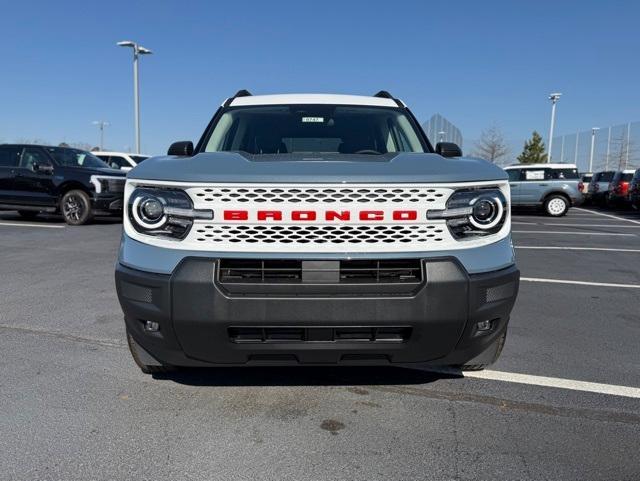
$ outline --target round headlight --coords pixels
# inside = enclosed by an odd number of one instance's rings
[[[143,217],[146,221],[152,222],[156,222],[161,219],[164,213],[164,209],[162,203],[158,199],[152,198],[148,198],[141,202],[140,210]]]
[[[150,195],[146,195],[135,198],[132,207],[131,212],[136,222],[143,227],[147,229],[154,229],[163,225],[167,219],[164,210],[164,204],[156,197]]]
[[[501,221],[504,210],[503,204],[499,198],[485,195],[472,200],[470,204],[472,208],[472,212],[469,218],[469,222],[475,227],[479,229],[490,229],[496,226]]]
[[[486,199],[483,199],[474,204],[472,213],[474,218],[480,222],[485,222],[490,221],[496,209],[494,203]]]

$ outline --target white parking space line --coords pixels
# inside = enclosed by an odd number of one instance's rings
[[[535,230],[532,231],[528,230],[513,230],[512,233],[542,234],[547,235],[551,234],[574,235],[580,235],[619,236],[635,236],[635,234],[621,233],[614,233],[592,232],[586,232],[564,231]]]
[[[464,372],[464,378],[471,378],[492,380],[539,386],[556,388],[587,392],[610,395],[633,398],[640,398],[640,388],[625,386],[597,383],[566,379],[515,373],[487,370],[474,372]]]
[[[624,228],[640,228],[640,225],[631,225],[609,224],[600,224],[580,223],[582,224],[574,223],[560,223],[538,222],[526,222],[512,221],[512,224],[525,225],[533,225],[556,226],[560,226],[567,227],[565,226],[574,227],[601,227]]]
[[[65,227],[66,226],[59,225],[37,224],[20,223],[4,222],[0,222],[0,226],[7,226],[30,227],[43,228],[64,229]]]
[[[589,247],[578,247],[556,246],[514,246],[515,249],[522,249],[545,250],[566,250],[589,251],[602,251],[619,252],[640,253],[640,249],[623,249],[611,248]]]
[[[640,225],[630,225],[608,224],[592,224],[584,223],[586,224],[566,223],[542,223],[542,225],[553,226],[564,226],[587,227],[601,227],[624,228],[640,228]]]
[[[589,212],[589,213],[611,218],[623,221],[629,222],[640,225],[640,221],[633,220],[622,217],[604,213],[596,211],[593,211],[576,207],[575,209],[585,212]]]
[[[582,285],[604,287],[627,288],[640,289],[640,285],[634,284],[606,283],[570,280],[556,279],[537,278],[521,277],[520,281],[528,282],[545,283],[565,284],[576,285]]]

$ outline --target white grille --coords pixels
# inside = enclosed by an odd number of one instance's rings
[[[197,221],[183,242],[198,250],[217,250],[235,252],[341,252],[393,252],[435,250],[455,242],[443,221],[427,221],[426,212],[430,209],[443,209],[453,189],[445,187],[404,184],[338,184],[266,185],[262,184],[238,185],[227,184],[187,188],[196,208],[214,210],[214,221]],[[224,211],[247,211],[247,220],[224,220]],[[414,220],[393,220],[393,212],[416,212]],[[381,220],[359,220],[362,211],[380,214]],[[296,212],[314,212],[315,219],[293,219]],[[259,221],[259,212],[280,212],[281,220],[269,216]],[[335,214],[349,213],[349,219],[336,218]],[[326,219],[328,211],[334,214],[330,221]]]
[[[432,203],[443,197],[448,195],[451,189],[419,187],[406,188],[366,187],[351,187],[337,186],[335,187],[306,187],[302,188],[292,187],[224,187],[196,188],[190,189],[190,193],[195,200],[210,204],[221,203],[313,203],[374,203],[378,204],[387,203]]]
[[[344,183],[322,184],[270,184],[258,183],[246,184],[218,183],[214,184],[166,182],[136,180],[128,182],[128,195],[136,185],[157,185],[184,189],[192,199],[195,208],[213,211],[213,220],[196,219],[186,238],[180,241],[150,237],[137,233],[125,218],[125,228],[128,235],[139,241],[167,248],[211,252],[233,253],[288,254],[322,254],[326,253],[355,254],[415,253],[464,249],[492,243],[508,235],[510,223],[506,223],[500,234],[461,242],[452,237],[444,220],[427,220],[427,211],[445,209],[447,201],[455,189],[499,185],[508,197],[508,184],[503,182],[462,183],[443,186],[439,184],[352,184]]]
[[[386,225],[364,226],[342,225],[337,226],[327,225],[318,226],[308,225],[221,225],[209,224],[207,225],[198,225],[193,236],[197,242],[211,242],[215,243],[228,242],[233,244],[244,243],[258,246],[273,244],[345,244],[349,245],[366,244],[378,244],[437,243],[443,241],[446,227],[442,225]]]

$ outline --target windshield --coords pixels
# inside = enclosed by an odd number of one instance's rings
[[[373,107],[332,105],[291,105],[287,106],[265,106],[230,108],[218,120],[206,144],[205,152],[241,151],[256,155],[297,153],[314,154],[328,153],[337,154],[363,154],[376,155],[398,152],[425,152],[424,148],[410,119],[402,109]]]
[[[46,149],[59,165],[67,167],[101,168],[110,168],[107,164],[89,152],[71,148],[57,147],[50,147]]]
[[[610,182],[613,178],[615,172],[611,171],[606,171],[599,174],[598,173],[598,178],[597,180],[601,182]]]

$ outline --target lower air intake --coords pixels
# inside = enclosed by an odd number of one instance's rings
[[[362,326],[352,327],[348,326],[342,327],[229,327],[228,332],[230,341],[237,343],[305,343],[328,342],[369,343],[401,343],[409,340],[411,333],[411,327],[405,326]]]
[[[250,284],[297,284],[306,283],[329,284],[387,284],[420,283],[423,279],[422,264],[420,259],[389,260],[358,260],[324,261],[280,260],[221,259],[219,265],[219,275],[218,279],[221,284],[231,284],[235,283]]]

